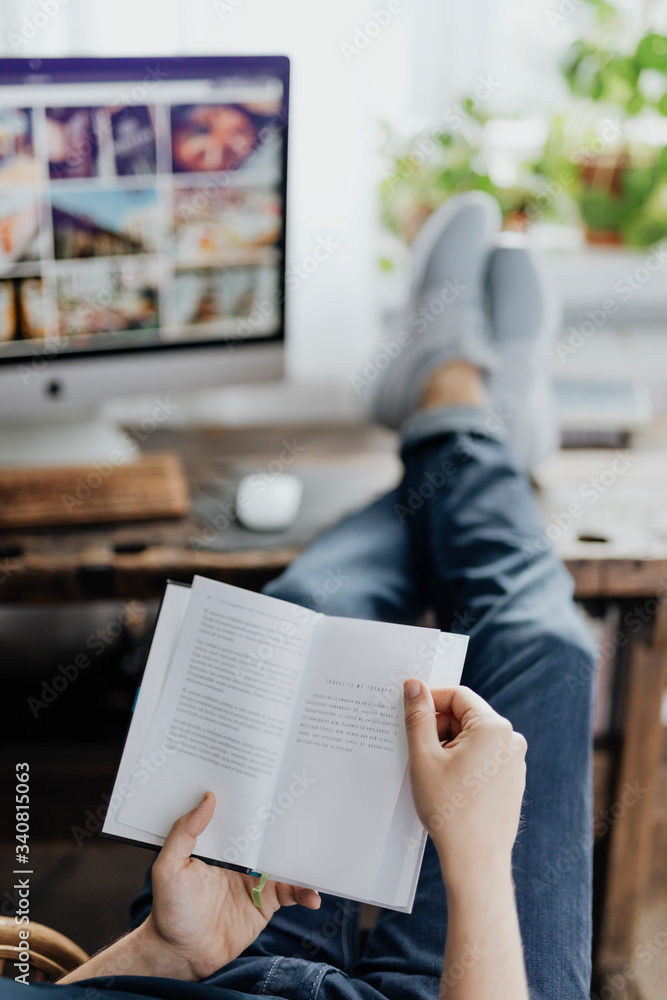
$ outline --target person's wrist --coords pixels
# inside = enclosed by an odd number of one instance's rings
[[[186,981],[196,981],[200,978],[192,962],[181,954],[180,950],[162,937],[155,924],[152,912],[133,934],[136,935],[135,943],[142,953],[146,964],[151,969],[151,974],[163,978],[171,978]]]
[[[455,901],[479,896],[488,896],[492,888],[504,894],[514,891],[512,873],[511,852],[501,850],[496,847],[455,853],[446,846],[435,844],[448,897]]]

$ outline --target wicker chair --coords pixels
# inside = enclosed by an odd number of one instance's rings
[[[88,959],[87,953],[65,936],[44,925],[31,921],[29,925],[29,978],[31,982],[55,979],[73,970]],[[14,963],[19,961],[19,945],[23,943],[19,937],[19,929],[28,925],[17,925],[14,918],[0,917],[0,975],[15,976],[17,971]]]

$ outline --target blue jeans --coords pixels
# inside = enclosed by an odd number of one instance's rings
[[[527,481],[517,470],[503,441],[474,429],[482,425],[483,413],[464,408],[416,414],[404,427],[404,479],[399,488],[325,533],[265,590],[268,594],[337,615],[415,624],[430,607],[442,629],[469,633],[470,641],[463,682],[481,694],[527,738],[527,784],[520,830],[512,859],[531,1000],[582,1000],[589,997],[591,962],[591,687],[593,651],[571,598],[572,582],[546,540],[543,522]],[[362,953],[359,946],[359,904],[325,895],[319,912],[293,907],[279,911],[248,951],[203,982],[238,990],[300,1000],[435,1000],[438,995],[447,925],[445,893],[435,848],[428,842],[412,915],[381,910]],[[133,925],[140,923],[150,910],[150,885],[133,904]],[[451,975],[466,974],[465,957]]]

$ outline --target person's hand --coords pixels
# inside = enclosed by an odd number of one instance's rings
[[[175,822],[152,868],[153,909],[142,928],[145,948],[156,949],[166,955],[165,966],[180,968],[179,978],[199,980],[209,975],[239,955],[257,936],[279,907],[299,903],[311,909],[319,909],[320,899],[318,892],[272,881],[267,882],[262,891],[262,911],[252,903],[251,892],[258,880],[240,873],[213,866],[190,856],[195,849],[197,837],[203,832],[213,816],[216,797],[208,791],[198,806]]]
[[[408,742],[412,794],[419,817],[433,839],[439,855],[446,885],[463,884],[483,867],[490,873],[510,873],[512,847],[516,838],[525,783],[525,758],[527,746],[524,737],[514,731],[510,722],[495,712],[481,697],[465,687],[430,690],[422,681],[410,678],[404,684],[406,733]]]

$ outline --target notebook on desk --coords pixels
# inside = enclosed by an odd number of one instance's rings
[[[627,445],[631,435],[649,424],[652,418],[652,402],[647,388],[643,383],[627,379],[595,381],[589,380],[555,380],[554,387],[557,413],[561,434],[562,447],[622,447]]]

